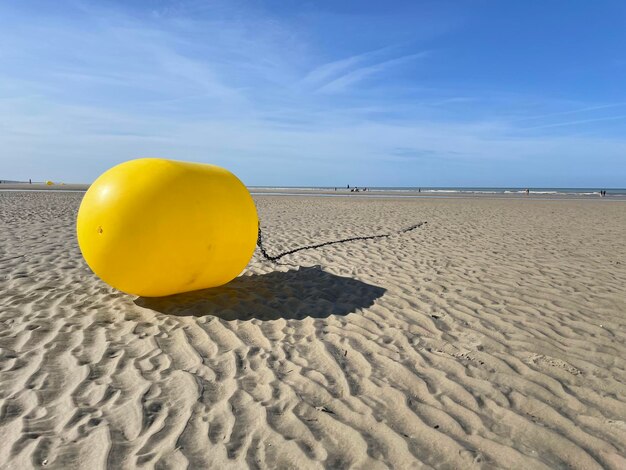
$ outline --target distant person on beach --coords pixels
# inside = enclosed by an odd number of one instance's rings
[[[528,197],[529,193],[529,191],[528,187],[525,191],[525,193]]]
[[[418,193],[421,193],[421,188],[418,188]]]
[[[32,179],[29,179],[29,184],[32,184]]]

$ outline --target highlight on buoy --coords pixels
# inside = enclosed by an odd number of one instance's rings
[[[234,174],[218,166],[156,158],[143,158],[122,163],[106,171],[92,184],[82,200],[77,217],[77,232],[79,247],[88,265],[104,282],[126,293],[149,297],[162,296],[223,285],[238,276],[254,254],[258,231],[258,218],[254,202],[248,190]]]

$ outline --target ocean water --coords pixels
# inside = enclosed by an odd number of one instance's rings
[[[374,193],[379,192],[419,193],[444,195],[449,194],[524,194],[527,188],[509,187],[397,187],[367,187],[368,192]],[[532,188],[528,188],[530,194],[539,195],[562,195],[579,196],[600,197],[600,191],[605,190],[607,196],[619,196],[626,197],[626,188]],[[302,187],[284,186],[280,187],[270,186],[251,186],[250,189],[269,189],[278,191],[299,190],[327,190],[334,191],[335,187]],[[336,187],[343,192],[347,191],[347,187]]]
[[[367,193],[374,195],[381,192],[408,195],[419,194],[445,196],[451,196],[467,194],[502,195],[524,195],[526,188],[512,187],[367,187]],[[556,195],[599,198],[601,189],[606,191],[606,197],[626,198],[626,188],[536,188],[528,187],[530,195],[542,195],[547,196]],[[308,186],[248,186],[253,193],[255,189],[271,190],[272,192],[288,194],[292,190],[329,191],[334,193],[335,187],[322,186],[318,187]],[[337,195],[346,195],[350,192],[345,187],[337,187]],[[84,191],[84,189],[67,188],[61,189],[57,187],[55,191]],[[4,189],[0,183],[0,191],[22,191],[28,188],[12,189]],[[49,191],[49,189],[35,189],[29,191]],[[360,191],[364,187],[359,187]]]

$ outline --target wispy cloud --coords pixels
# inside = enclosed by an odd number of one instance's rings
[[[579,120],[563,122],[553,123],[543,125],[528,127],[519,128],[519,130],[531,130],[552,128],[557,127],[572,126],[576,125],[593,123],[598,122],[610,121],[626,119],[626,115],[620,115],[616,116],[612,116],[595,118]]]
[[[335,60],[318,66],[309,72],[302,80],[302,85],[317,86],[322,85],[337,78],[338,76],[362,63],[377,57],[394,49],[393,47],[386,47],[362,53],[338,60]]]
[[[330,79],[326,83],[319,87],[317,91],[325,93],[336,93],[344,91],[350,87],[363,80],[376,74],[380,74],[390,69],[424,57],[428,56],[429,52],[426,51],[422,52],[409,54],[399,57],[360,67],[352,68],[352,66],[361,63],[365,57],[357,56],[341,61],[330,64],[323,71],[323,78]]]
[[[613,103],[601,105],[597,105],[584,107],[571,110],[556,112],[546,114],[531,116],[522,117],[515,120],[517,121],[522,121],[542,119],[549,117],[577,114],[593,111],[601,110],[626,106],[626,102],[620,102],[618,103]]]

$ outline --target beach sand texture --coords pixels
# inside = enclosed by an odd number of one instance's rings
[[[283,257],[277,265],[261,260],[258,251],[241,277],[221,288],[160,299],[136,298],[111,289],[92,274],[80,255],[75,236],[75,218],[82,193],[0,193],[0,466],[13,469],[38,468],[353,468],[358,469],[463,468],[626,468],[626,203],[601,201],[555,201],[468,199],[369,199],[261,196],[256,198],[268,251],[273,254],[312,243],[395,231],[424,220],[428,224],[412,232],[383,239],[336,244]]]

